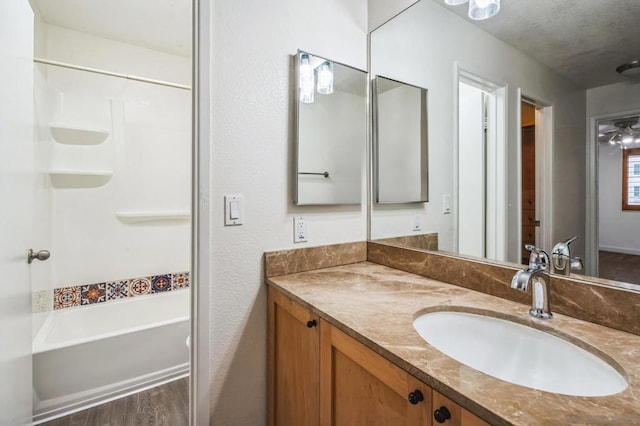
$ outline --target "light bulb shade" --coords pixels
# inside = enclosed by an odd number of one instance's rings
[[[333,93],[333,65],[330,61],[326,61],[319,66],[318,74],[317,89],[318,93],[326,95]]]
[[[451,5],[454,6],[466,3],[469,0],[444,0],[447,5]]]
[[[482,20],[490,18],[496,15],[500,10],[500,0],[470,0],[469,6],[468,13],[469,18],[476,20]]]
[[[622,132],[622,138],[621,142],[624,144],[629,144],[633,142],[635,138],[635,131],[629,127],[626,127]]]
[[[640,78],[640,60],[636,60],[631,62],[621,65],[616,68],[616,71],[622,75],[632,78]]]
[[[299,92],[300,102],[305,103],[314,103],[314,71],[310,61],[309,55],[301,52],[299,62]]]

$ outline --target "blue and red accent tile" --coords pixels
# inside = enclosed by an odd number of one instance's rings
[[[176,273],[171,274],[172,286],[173,290],[181,289],[185,288],[189,288],[190,282],[189,272],[182,272]]]
[[[164,292],[172,290],[172,280],[170,274],[163,275],[158,275],[151,277],[152,287],[152,293],[157,293]]]
[[[137,278],[130,280],[129,295],[130,297],[134,297],[149,294],[151,294],[152,283],[150,277],[145,277],[141,278]]]
[[[80,286],[81,290],[81,305],[87,305],[106,301],[106,283],[101,283],[97,284],[92,284]]]
[[[118,280],[120,281],[106,282],[107,301],[112,300],[123,299],[129,297],[129,288],[130,280]]]
[[[80,305],[80,297],[81,295],[80,288],[76,286],[67,287],[59,288],[54,289],[53,300],[53,304],[55,310],[60,309],[78,306]]]

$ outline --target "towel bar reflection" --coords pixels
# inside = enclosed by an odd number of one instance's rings
[[[327,178],[331,175],[328,174],[330,173],[326,171],[324,172],[298,172],[299,175],[320,175],[325,177],[323,178]]]

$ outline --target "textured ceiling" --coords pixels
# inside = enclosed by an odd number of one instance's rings
[[[456,6],[446,6],[443,0],[433,0],[472,22],[479,27],[518,49],[565,76],[581,87],[590,88],[630,80],[614,71],[617,66],[640,58],[640,0],[502,0],[501,12],[496,16],[484,21],[472,21],[467,16],[467,4]]]
[[[191,45],[191,0],[31,0],[38,14],[46,23],[110,39],[186,57],[190,55]]]

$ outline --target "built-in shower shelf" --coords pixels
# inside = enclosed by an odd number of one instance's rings
[[[78,128],[62,126],[56,126],[52,125],[50,128],[51,133],[56,142],[63,144],[76,145],[97,145],[105,141],[109,134],[109,132],[105,130],[99,130],[82,128]]]
[[[49,177],[54,188],[93,188],[105,185],[111,178],[113,174],[111,171],[85,170],[49,170]]]
[[[121,222],[128,223],[155,222],[178,221],[189,221],[191,217],[189,211],[128,211],[124,212],[117,212],[116,216]]]

